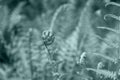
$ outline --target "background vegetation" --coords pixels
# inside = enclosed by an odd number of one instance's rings
[[[119,0],[0,0],[0,80],[120,80],[120,25],[119,27],[120,21],[120,9]]]

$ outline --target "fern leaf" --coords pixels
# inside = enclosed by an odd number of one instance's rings
[[[119,49],[119,46],[112,43],[108,40],[105,40],[101,37],[97,35],[93,35],[95,36],[99,39],[101,40],[109,46],[117,49],[118,47]]]
[[[117,77],[116,72],[114,72],[106,70],[99,69],[87,68],[88,71],[92,71],[97,73],[98,74],[102,75],[106,78],[110,78],[115,80],[117,78],[116,75]]]
[[[19,20],[21,20],[23,16],[19,14],[21,13],[20,12],[22,8],[25,4],[24,2],[21,2],[14,10],[10,16],[10,22],[9,23],[10,27],[11,27],[19,22],[21,21]]]
[[[87,34],[91,33],[89,32],[93,33],[90,23],[90,15],[89,11],[90,13],[90,8],[93,1],[94,0],[89,0],[91,1],[86,2],[85,6],[86,4],[86,7],[84,7],[81,13],[80,14],[80,15],[77,26],[76,26],[74,31],[72,32],[71,36],[69,36],[67,40],[70,42],[68,43],[72,42],[74,43],[70,45],[72,46],[76,46],[77,48],[76,49],[83,47],[79,45],[81,44],[79,43],[84,43],[83,39],[84,40],[86,38]]]
[[[53,16],[50,27],[50,30],[52,30],[54,26],[55,21],[58,15],[61,11],[61,10],[66,8],[72,5],[68,4],[65,4],[61,6],[56,10],[56,11]]]
[[[120,32],[119,32],[116,30],[111,28],[105,27],[98,27],[96,28],[107,30],[111,31],[117,34],[120,34]]]
[[[118,16],[111,14],[106,14],[104,17],[105,21],[107,17],[110,17],[115,19],[119,21],[120,21],[120,16]]]
[[[104,6],[106,7],[110,5],[114,5],[120,7],[120,4],[119,4],[115,2],[109,2]]]
[[[94,53],[93,52],[94,55],[99,56],[103,58],[112,62],[117,63],[117,60],[108,56],[102,54]]]

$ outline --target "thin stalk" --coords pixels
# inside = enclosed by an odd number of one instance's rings
[[[47,45],[44,43],[44,45],[48,53],[48,59],[51,63],[52,58],[51,57],[51,53]]]
[[[117,49],[118,54],[118,58],[120,58],[120,26],[119,23],[117,29],[119,33],[118,36],[118,51]]]
[[[32,41],[32,34],[33,28],[29,30],[30,34],[29,32],[29,53],[30,65],[29,63],[30,67],[31,75],[31,80],[34,80],[33,73],[33,66],[32,63],[33,65],[32,58],[32,51],[31,50],[32,46],[31,48],[32,43],[31,45]]]

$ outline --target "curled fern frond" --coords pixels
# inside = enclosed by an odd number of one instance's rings
[[[111,28],[105,27],[96,27],[99,29],[108,30],[113,32],[117,34],[120,34],[120,32],[119,32],[116,30]]]
[[[110,17],[115,19],[119,21],[120,21],[120,16],[117,16],[113,14],[106,14],[104,17],[105,21],[107,17]]]
[[[53,32],[49,30],[45,31],[42,33],[42,38],[44,42],[45,45],[51,45],[54,41],[55,37]]]
[[[108,5],[112,5],[120,7],[120,4],[119,4],[115,2],[110,2],[106,3],[105,7],[110,6]]]
[[[92,71],[97,73],[98,74],[102,75],[106,78],[110,78],[116,80],[117,78],[116,72],[114,72],[106,70],[99,69],[87,68],[88,71]]]

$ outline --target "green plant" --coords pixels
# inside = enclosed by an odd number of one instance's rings
[[[99,56],[109,61],[112,61],[109,63],[114,62],[113,68],[116,63],[118,67],[119,65],[119,56],[120,52],[119,54],[120,46],[119,42],[120,44],[119,39],[120,39],[119,36],[120,32],[119,34],[120,31],[118,26],[118,29],[114,29],[106,27],[97,27],[100,29],[107,30],[115,33],[112,33],[118,36],[116,37],[118,37],[117,40],[118,40],[116,45],[115,43],[108,41],[110,40],[105,40],[99,36],[97,36],[97,37],[107,44],[109,46],[116,49],[117,51],[116,50],[117,54],[116,58],[113,59],[113,58],[100,54],[96,54],[95,52],[95,55]],[[105,70],[107,69],[102,69],[102,66],[101,69],[99,63],[98,66],[100,68],[95,69],[91,68],[86,68],[89,72],[90,70],[96,72],[97,75],[98,73],[100,77],[101,74],[103,76],[102,79],[108,79],[106,78],[114,80],[119,80],[119,75],[120,77],[119,72],[120,71],[118,71],[120,67],[116,68],[115,71]],[[105,15],[104,19],[105,17],[105,21],[107,17],[111,17],[117,20],[119,20],[119,16],[116,16],[112,14],[109,14]],[[113,2],[108,2],[106,5],[106,7],[110,5],[120,6],[120,4]]]
[[[119,56],[120,52],[119,53],[120,48],[119,45],[120,41],[119,35],[120,33],[118,25],[118,22],[114,23],[115,24],[109,23],[116,26],[114,27],[104,27],[108,25],[106,23],[107,19],[111,18],[120,21],[119,17],[112,14],[106,14],[102,20],[103,12],[101,11],[107,10],[101,5],[104,5],[104,2],[109,2],[105,5],[107,9],[108,5],[115,5],[119,7],[118,3],[106,1],[102,0],[103,1],[95,0],[75,0],[61,1],[53,0],[49,4],[47,0],[40,0],[41,6],[45,5],[39,14],[39,7],[37,7],[39,3],[37,3],[32,0],[29,1],[32,1],[28,4],[22,2],[18,2],[16,7],[9,11],[7,4],[3,5],[0,9],[1,10],[0,17],[0,25],[1,23],[0,30],[0,62],[3,57],[6,62],[0,63],[0,79],[3,80],[120,80],[120,66],[119,64],[120,60]],[[10,59],[9,61],[3,54],[1,58],[1,51],[5,51]],[[12,62],[8,66],[8,61]],[[32,16],[35,18],[30,19],[30,16]],[[26,14],[26,11],[28,15],[24,14],[24,11],[24,9]],[[1,17],[2,13],[5,15]],[[51,5],[54,4],[55,8]],[[32,15],[34,12],[35,11],[35,15]],[[5,50],[1,47],[4,46]],[[45,12],[43,12],[45,7]],[[109,9],[113,9],[116,7],[112,8]],[[52,6],[52,10],[50,6]],[[23,13],[21,14],[22,10]],[[103,20],[104,18],[106,21]]]

